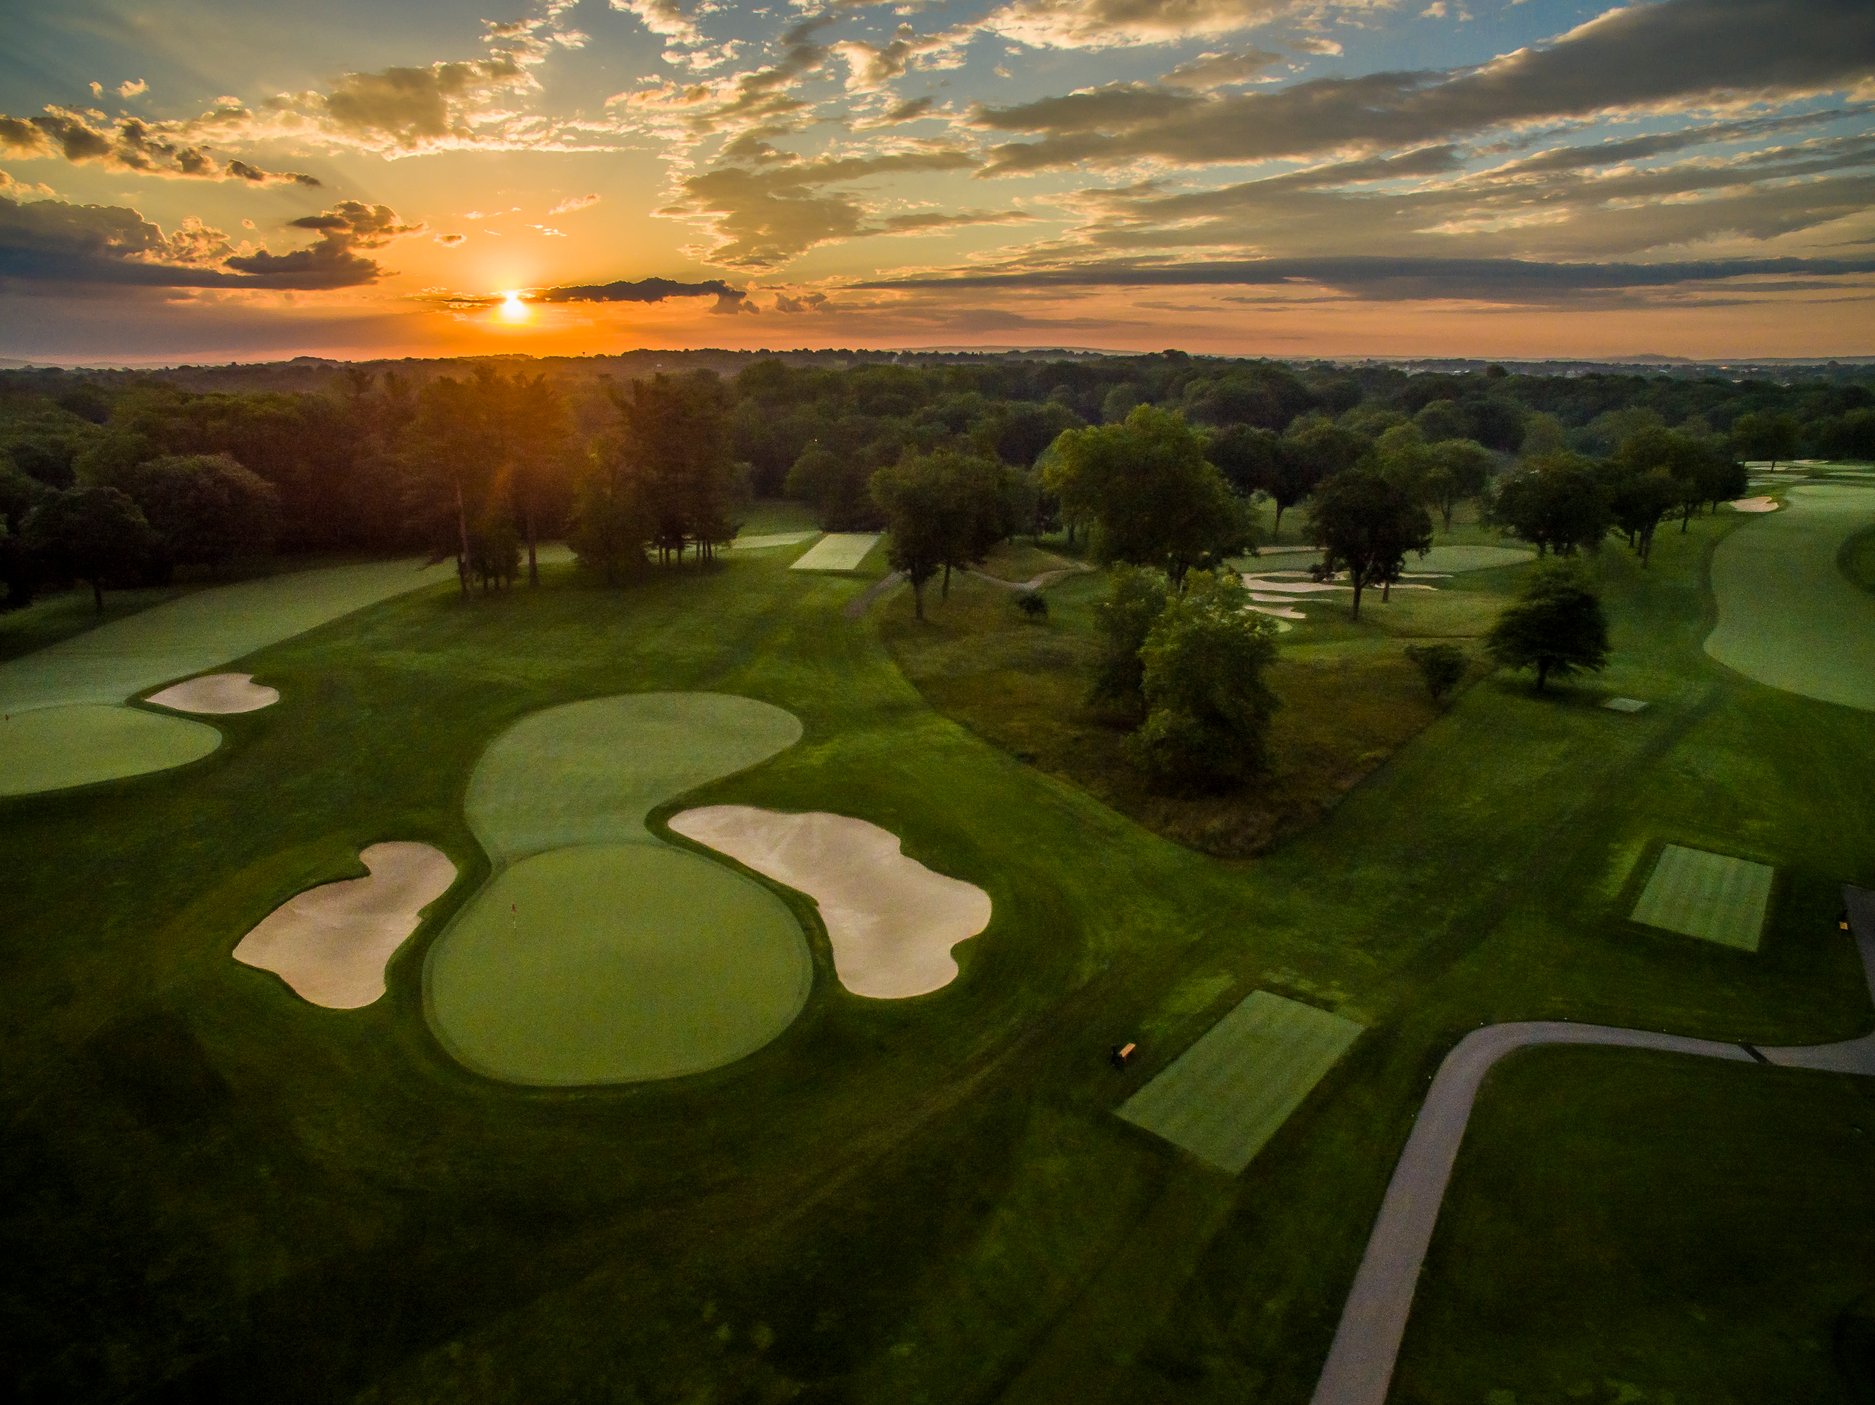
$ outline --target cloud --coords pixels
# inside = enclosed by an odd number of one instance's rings
[[[1772,258],[1631,263],[1553,263],[1519,259],[1405,258],[1390,255],[1261,259],[1165,264],[1118,261],[1067,268],[882,280],[857,284],[862,289],[933,289],[956,292],[986,289],[1081,289],[1131,287],[1179,287],[1320,285],[1358,298],[1384,300],[1450,300],[1547,304],[1565,300],[1574,293],[1662,289],[1767,277],[1829,279],[1875,274],[1875,257],[1855,259]]]
[[[194,219],[186,219],[169,236],[135,210],[113,206],[78,205],[56,200],[20,202],[0,195],[0,282],[191,288],[329,289],[374,282],[382,272],[374,261],[353,252],[354,247],[371,247],[413,227],[399,226],[383,207],[371,207],[361,230],[348,221],[336,228],[319,228],[320,240],[312,248],[279,255],[262,249],[238,253],[224,234]]]
[[[660,277],[649,277],[637,280],[621,280],[603,284],[569,285],[528,289],[521,295],[526,302],[546,304],[660,303],[672,299],[699,297],[715,298],[712,313],[732,313],[742,311],[748,294],[724,281],[716,279],[688,282]],[[424,293],[419,300],[463,310],[488,308],[503,302],[507,296],[443,292]]]
[[[1436,141],[1511,124],[1582,118],[1604,112],[1683,111],[1695,102],[1841,91],[1875,78],[1875,7],[1862,0],[1665,0],[1608,12],[1543,47],[1521,49],[1480,67],[1446,72],[1385,73],[1317,79],[1274,92],[1201,97],[1131,84],[1001,109],[979,110],[974,121],[987,128],[1034,134],[1038,139],[997,148],[988,173],[1033,171],[1083,163],[1113,164],[1150,157],[1186,164],[1245,162],[1335,150]],[[1115,89],[1132,89],[1128,101],[1100,101]]]
[[[141,79],[125,80],[114,90],[119,97],[126,100],[147,93],[149,85],[145,80]]]
[[[694,15],[678,0],[609,0],[613,10],[634,15],[649,31],[666,39],[688,44],[700,43],[703,37],[696,24]]]
[[[1206,90],[1270,81],[1269,68],[1283,61],[1281,55],[1254,48],[1240,51],[1207,53],[1177,66],[1166,73],[1162,81],[1167,87]]]
[[[983,26],[1011,40],[1034,47],[1086,49],[1162,44],[1239,32],[1268,23],[1294,7],[1288,0],[1018,0],[989,15]]]
[[[211,179],[237,179],[256,184],[292,184],[317,188],[322,182],[305,173],[267,171],[237,159],[224,165],[208,155],[201,145],[174,137],[169,126],[126,116],[113,122],[102,113],[49,106],[38,116],[22,118],[0,115],[0,151],[24,157],[62,159],[76,164],[93,163],[114,169],[158,176]]]
[[[808,160],[758,143],[743,147],[740,159],[683,180],[679,200],[658,213],[668,216],[703,220],[717,237],[708,260],[724,266],[757,269],[776,266],[815,246],[880,230],[870,224],[867,209],[855,196],[829,188],[883,175],[960,169],[973,165],[973,158],[956,148],[924,146],[869,156],[827,156]]]
[[[783,123],[809,105],[793,94],[803,81],[820,69],[831,51],[814,40],[814,35],[838,18],[832,14],[820,14],[794,25],[781,36],[781,57],[771,65],[699,84],[667,82],[615,94],[606,100],[606,106],[627,119],[641,118],[654,130],[696,136],[734,134],[765,126],[779,132]]]
[[[552,216],[584,210],[601,203],[602,197],[595,192],[581,196],[567,197],[550,208],[547,213]]]
[[[455,247],[465,242],[466,236],[460,233],[439,233],[434,236],[435,242],[446,247]]]

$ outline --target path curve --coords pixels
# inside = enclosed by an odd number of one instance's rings
[[[1545,1021],[1493,1024],[1465,1036],[1441,1062],[1387,1189],[1312,1399],[1312,1405],[1384,1405],[1420,1274],[1468,1120],[1485,1075],[1504,1056],[1519,1049],[1552,1045],[1594,1045],[1658,1050],[1729,1060],[1875,1076],[1875,1032],[1854,1040],[1822,1045],[1763,1048],[1629,1028]],[[1875,891],[1845,886],[1843,892],[1871,995],[1875,1000]]]

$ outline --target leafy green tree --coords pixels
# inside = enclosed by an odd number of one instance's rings
[[[1268,723],[1278,704],[1263,675],[1276,655],[1274,621],[1248,610],[1249,596],[1235,572],[1194,573],[1185,592],[1169,599],[1152,624],[1140,651],[1147,716],[1128,744],[1155,784],[1168,790],[1222,790],[1239,785],[1266,767]]]
[[[161,553],[173,565],[206,565],[213,573],[229,560],[270,554],[280,529],[280,498],[274,487],[224,454],[210,455],[164,455],[132,469],[125,487],[156,534]]]
[[[1353,469],[1372,449],[1372,441],[1361,433],[1317,416],[1307,416],[1292,423],[1284,434],[1272,478],[1266,487],[1276,508],[1272,537],[1279,540],[1282,515],[1287,509],[1308,498],[1324,480]]]
[[[1163,610],[1170,595],[1170,587],[1162,572],[1122,563],[1110,569],[1108,596],[1096,606],[1095,620],[1100,646],[1088,695],[1090,703],[1112,714],[1136,720],[1144,717],[1143,665],[1139,653],[1155,620]]]
[[[1731,437],[1738,458],[1768,461],[1773,470],[1778,461],[1792,457],[1796,451],[1797,427],[1794,417],[1764,411],[1754,411],[1739,416],[1732,424]]]
[[[1407,552],[1424,555],[1431,547],[1430,515],[1402,488],[1373,470],[1358,469],[1331,477],[1317,491],[1310,514],[1315,543],[1323,549],[1323,569],[1327,572],[1346,570],[1353,590],[1352,617],[1358,619],[1363,590],[1370,585],[1382,585],[1384,599],[1403,569]]]
[[[1417,668],[1432,700],[1439,703],[1463,678],[1468,666],[1468,659],[1463,650],[1451,644],[1407,645],[1404,654]]]
[[[869,494],[870,478],[877,469],[858,454],[836,454],[816,441],[809,444],[788,470],[783,489],[789,497],[810,504],[820,527],[827,531],[848,531],[869,529],[877,524],[877,509]]]
[[[93,588],[95,611],[102,613],[104,580],[140,570],[157,544],[157,538],[134,501],[115,487],[89,486],[52,494],[33,510],[25,524],[26,543],[55,576],[83,581]]]
[[[871,480],[871,492],[887,523],[889,561],[893,569],[903,573],[913,588],[915,618],[924,621],[924,590],[944,565],[951,549],[949,535],[954,528],[952,487],[940,466],[927,456],[908,456],[897,464],[877,470]]]
[[[1535,546],[1540,554],[1573,555],[1578,549],[1593,548],[1601,542],[1613,520],[1594,461],[1573,453],[1564,453],[1526,462],[1525,466],[1500,478],[1487,505],[1485,521]]]
[[[1598,671],[1605,666],[1609,648],[1607,621],[1599,599],[1578,561],[1553,560],[1537,562],[1526,576],[1516,601],[1506,608],[1485,638],[1485,648],[1497,665],[1512,669],[1535,668],[1539,693],[1551,676],[1566,677],[1579,671]]]
[[[1067,432],[1048,451],[1045,484],[1060,497],[1064,513],[1086,514],[1095,523],[1093,545],[1099,559],[1162,567],[1176,587],[1190,568],[1247,549],[1253,541],[1249,514],[1205,456],[1199,438],[1179,415],[1149,406],[1139,406],[1120,424]]]
[[[724,392],[715,375],[704,372],[678,378],[662,374],[633,382],[628,393],[613,392],[621,449],[635,481],[640,485],[652,526],[652,543],[664,561],[675,555],[679,562],[690,546],[706,559],[735,536],[734,511],[742,495],[731,455]]]
[[[640,485],[633,476],[617,434],[601,435],[590,450],[586,469],[577,480],[569,541],[581,564],[602,574],[607,585],[616,585],[626,575],[639,573],[646,567],[645,546],[652,534],[652,524]]]
[[[1615,527],[1623,533],[1644,567],[1648,564],[1658,523],[1682,501],[1682,487],[1667,470],[1658,468],[1648,471],[1622,470],[1608,488],[1608,500]]]
[[[1275,478],[1281,453],[1281,438],[1272,431],[1247,425],[1234,425],[1209,435],[1205,442],[1205,456],[1218,469],[1235,494],[1247,498],[1256,492],[1268,491]]]
[[[1486,446],[1470,439],[1450,439],[1432,445],[1430,451],[1430,467],[1421,480],[1422,501],[1441,512],[1443,530],[1449,531],[1457,502],[1480,497],[1488,488],[1495,461]]]

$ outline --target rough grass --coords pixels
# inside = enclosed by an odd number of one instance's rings
[[[1875,594],[1875,524],[1856,533],[1844,542],[1837,559],[1838,567],[1850,581],[1864,591]]]
[[[1029,541],[1020,539],[1004,541],[993,548],[978,568],[986,574],[1008,582],[1023,583],[1043,574],[1072,568],[1077,563],[1070,558],[1055,553]]]

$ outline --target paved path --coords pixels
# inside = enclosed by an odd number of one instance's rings
[[[1312,1400],[1312,1405],[1384,1405],[1418,1280],[1465,1129],[1483,1077],[1506,1053],[1538,1045],[1598,1045],[1660,1050],[1723,1059],[1875,1076],[1875,1034],[1828,1045],[1763,1048],[1633,1029],[1558,1022],[1521,1022],[1487,1026],[1465,1037],[1442,1061],[1390,1182]],[[1875,892],[1846,886],[1843,892],[1872,996],[1875,1000]]]

